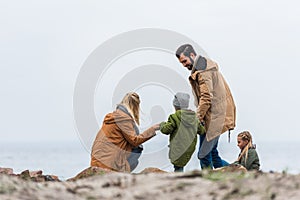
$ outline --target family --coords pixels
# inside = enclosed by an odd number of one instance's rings
[[[188,44],[184,44],[177,49],[176,56],[181,64],[191,72],[189,79],[192,89],[196,108],[196,112],[189,109],[190,94],[178,92],[174,95],[173,104],[175,112],[168,117],[167,121],[155,124],[140,134],[138,127],[140,119],[140,98],[138,94],[134,92],[130,92],[126,94],[113,112],[106,115],[101,128],[94,141],[91,154],[91,166],[99,167],[121,172],[130,172],[134,170],[138,164],[138,160],[142,152],[143,148],[142,144],[156,135],[156,131],[169,135],[169,158],[174,167],[174,172],[182,172],[195,150],[198,134],[200,138],[200,142],[198,154],[201,169],[221,168],[230,164],[224,160],[219,156],[218,149],[218,144],[219,138],[222,133],[229,132],[235,128],[236,114],[236,109],[234,101],[228,85],[222,75],[219,71],[217,63],[208,58],[197,55],[192,45]],[[248,170],[259,170],[260,165],[258,155],[252,142],[252,136],[247,130],[237,135],[237,145],[241,151],[237,159],[234,163],[242,165]]]

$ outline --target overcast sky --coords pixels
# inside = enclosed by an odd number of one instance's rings
[[[299,1],[283,0],[262,0],[240,1],[236,0],[210,1],[199,0],[189,1],[159,0],[143,1],[134,0],[122,1],[45,0],[9,1],[0,0],[0,68],[0,92],[1,96],[0,113],[0,135],[2,141],[7,141],[80,140],[80,135],[76,131],[73,113],[73,96],[76,80],[82,66],[89,56],[98,46],[115,36],[125,32],[142,28],[155,28],[171,30],[184,35],[198,43],[208,55],[219,64],[220,69],[231,88],[237,107],[237,122],[236,133],[246,129],[253,133],[256,140],[275,140],[300,141],[299,120],[300,107],[299,102],[300,42],[300,5]],[[130,68],[130,64],[134,59],[138,65],[150,64],[152,56],[160,64],[172,63],[184,77],[188,75],[173,56],[148,52],[147,62],[139,56],[124,57],[124,69]],[[157,104],[155,99],[162,98],[153,92],[153,105],[149,99],[142,104],[145,118],[151,117],[150,108]],[[95,97],[99,99],[102,95],[107,97],[107,91],[111,91],[108,77],[104,77],[102,81],[106,90],[96,91]],[[98,111],[102,105],[95,104],[95,111],[100,125],[104,115]],[[163,105],[167,106],[171,99],[164,98]],[[172,111],[171,105],[165,109],[166,114]],[[110,111],[112,107],[106,107],[104,111]],[[114,66],[122,65],[121,61]],[[161,58],[161,63],[156,59]]]

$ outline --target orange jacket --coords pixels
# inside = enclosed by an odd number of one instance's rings
[[[101,128],[96,137],[92,147],[91,158],[91,166],[94,166],[122,172],[130,172],[130,168],[129,164],[127,160],[131,152],[132,148],[137,146],[148,140],[155,135],[155,131],[152,127],[148,129],[141,134],[137,135],[134,129],[134,123],[133,117],[118,109],[113,112],[106,115]]]

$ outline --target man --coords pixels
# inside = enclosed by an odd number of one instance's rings
[[[195,105],[197,108],[197,116],[202,124],[205,126],[206,134],[200,136],[200,143],[198,155],[200,162],[201,168],[219,168],[228,165],[228,163],[220,158],[217,148],[220,135],[225,132],[234,129],[236,117],[236,110],[233,98],[227,83],[219,71],[218,66],[215,62],[207,58],[201,56],[197,56],[196,52],[190,44],[184,44],[177,49],[176,56],[179,60],[179,62],[191,72],[189,79],[193,92],[195,100]]]

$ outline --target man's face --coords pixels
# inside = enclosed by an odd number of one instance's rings
[[[181,64],[189,70],[193,70],[192,69],[194,62],[193,57],[189,56],[186,56],[182,53],[180,56],[179,61]]]

